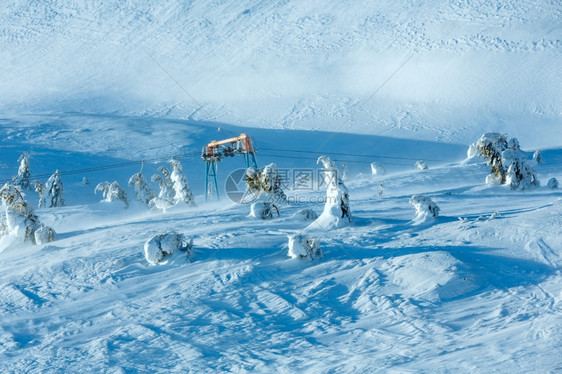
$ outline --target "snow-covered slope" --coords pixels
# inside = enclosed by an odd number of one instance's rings
[[[460,143],[491,129],[527,139],[529,146],[555,146],[562,137],[560,130],[562,88],[562,7],[558,1],[426,1],[422,2],[354,1],[211,1],[111,1],[95,5],[80,1],[40,1],[21,0],[8,3],[0,11],[0,107],[10,111],[79,111],[144,115],[213,120],[246,126],[330,130]],[[540,136],[546,130],[552,134],[547,141]]]
[[[288,236],[309,226],[298,213],[304,207],[320,213],[324,205],[316,199],[323,191],[287,191],[289,197],[303,196],[280,208],[280,217],[265,222],[249,217],[250,206],[223,201],[204,203],[202,195],[203,163],[196,158],[182,158],[191,185],[197,190],[199,208],[177,207],[162,214],[134,204],[129,208],[103,202],[92,194],[96,182],[118,179],[123,186],[130,175],[139,171],[139,164],[111,169],[87,169],[64,176],[68,207],[37,210],[41,221],[57,230],[57,241],[41,246],[20,243],[7,236],[0,240],[0,368],[7,372],[98,371],[132,372],[301,371],[315,372],[430,371],[471,371],[547,372],[561,369],[562,292],[560,230],[562,207],[560,192],[543,187],[525,193],[483,185],[487,170],[480,162],[460,162],[467,147],[390,139],[391,148],[403,159],[375,159],[387,167],[387,175],[369,176],[370,165],[359,156],[350,160],[350,190],[353,224],[337,230],[312,230],[309,235],[320,240],[324,257],[313,261],[287,258]],[[131,143],[137,146],[128,157],[161,156],[174,149],[189,152],[192,143],[216,136],[216,127],[178,121],[99,116],[62,115],[57,118],[24,116],[4,123],[2,138],[10,139],[2,156],[13,167],[16,150],[31,149],[30,162],[35,175],[58,168],[110,165],[124,161]],[[143,245],[152,235],[176,231],[195,241],[192,262],[181,252],[162,265],[149,265],[144,258]],[[441,208],[440,218],[419,225],[407,200],[413,194],[429,195]],[[314,132],[259,130],[257,142],[273,139],[306,148]],[[310,170],[317,167],[314,157],[292,158],[286,151],[281,159],[265,151],[258,151],[258,163],[277,162],[278,166]],[[537,168],[540,180],[561,176],[561,149],[543,151],[544,164]],[[186,148],[170,141],[155,140],[150,131],[158,127],[185,139]],[[429,170],[416,170],[413,160],[425,151],[442,162],[428,162]],[[364,141],[364,136],[348,135],[334,152]],[[234,159],[220,164],[222,176],[238,166]],[[108,138],[104,152],[101,139],[105,130],[123,135]],[[165,158],[144,166],[148,176]],[[84,176],[93,183],[88,187],[79,182]],[[15,169],[3,168],[3,179]],[[89,156],[82,147],[89,147],[95,153]]]
[[[419,372],[556,372],[562,370],[562,232],[562,192],[545,187],[550,177],[562,178],[562,57],[561,5],[559,1],[263,1],[111,1],[103,2],[14,0],[0,8],[0,182],[8,182],[17,172],[19,155],[28,151],[32,178],[44,182],[57,168],[61,171],[67,207],[35,209],[40,221],[56,230],[58,240],[41,246],[22,243],[9,234],[0,238],[0,372],[25,373],[66,372]],[[219,167],[220,201],[205,202],[202,145],[246,132],[256,142],[259,167],[274,162],[287,177],[285,188],[312,177],[312,189],[287,189],[288,202],[271,221],[249,217],[250,205],[230,202],[223,191],[229,172],[244,166],[240,156],[222,161]],[[173,156],[179,157],[199,206],[175,206],[163,212],[140,205],[104,202],[93,193],[96,183],[118,181],[134,199],[128,178],[142,169],[147,179]],[[465,159],[467,147],[486,131],[517,137],[531,164],[531,152],[541,148],[543,163],[535,167],[542,186],[522,192],[483,183],[489,170],[480,159]],[[352,223],[329,231],[301,215],[303,208],[322,213],[325,192],[316,158],[325,154],[347,169]],[[149,265],[143,251],[146,240],[171,230],[182,234],[195,245],[191,258],[178,251],[163,264]],[[310,239],[318,239],[323,256],[312,261],[288,258],[288,236],[305,230]],[[440,207],[438,218],[420,219],[408,202],[413,194],[427,196]],[[371,161],[381,164],[387,172],[371,175]],[[25,197],[36,207],[39,196],[29,189]],[[424,161],[429,169],[417,170],[415,161]]]

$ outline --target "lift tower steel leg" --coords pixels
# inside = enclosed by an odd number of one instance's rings
[[[212,188],[214,187],[215,193],[216,191],[217,200],[219,200],[219,192],[217,178],[217,161],[206,161],[205,188],[206,193],[205,197],[205,201],[208,201],[208,197],[212,195]],[[210,184],[209,177],[211,177],[212,181],[212,185]]]

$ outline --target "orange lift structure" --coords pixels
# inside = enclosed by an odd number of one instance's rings
[[[205,181],[206,192],[205,199],[212,195],[213,187],[218,201],[219,197],[219,192],[217,178],[218,162],[227,157],[233,157],[237,154],[242,154],[244,157],[246,168],[252,166],[257,168],[255,153],[258,149],[254,149],[251,138],[244,133],[239,136],[219,141],[212,140],[208,145],[203,148],[201,157],[206,162]]]

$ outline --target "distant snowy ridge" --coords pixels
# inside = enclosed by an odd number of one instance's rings
[[[562,33],[559,22],[562,16],[562,8],[557,1],[547,1],[430,2],[420,3],[313,1],[216,2],[167,0],[156,4],[146,0],[122,3],[108,2],[93,5],[86,2],[20,0],[7,5],[0,14],[0,70],[1,74],[0,109],[7,111],[74,111],[129,114],[214,121],[261,127],[336,130],[347,120],[341,131],[458,142],[475,138],[486,131],[507,132],[534,145],[540,141],[531,129],[552,129],[552,146],[562,138],[559,124],[562,114]],[[388,83],[383,84],[404,62],[408,61]],[[375,92],[375,97],[364,103]]]

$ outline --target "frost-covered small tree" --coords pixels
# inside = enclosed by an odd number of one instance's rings
[[[540,185],[533,168],[525,162],[525,155],[521,150],[518,140],[514,138],[509,139],[504,135],[496,133],[487,133],[482,135],[478,141],[470,146],[468,153],[469,157],[479,156],[486,159],[486,165],[491,166],[490,174],[486,179],[487,184],[496,181],[502,184],[508,184],[513,189],[526,189]]]
[[[371,169],[372,175],[383,175],[387,172],[386,171],[383,165],[377,162],[372,162],[371,165]]]
[[[348,178],[349,172],[346,164],[345,163],[341,163],[341,167],[342,173],[341,177],[342,181],[346,181]]]
[[[306,234],[294,234],[288,236],[288,256],[294,259],[303,259],[307,258],[311,259],[320,258],[322,255],[319,245],[318,240],[309,238]]]
[[[39,203],[38,207],[41,208],[42,208],[45,201],[43,197],[44,197],[45,188],[45,184],[37,180],[34,180],[32,183],[36,192],[38,193],[39,197]]]
[[[40,198],[39,207],[45,207],[49,208],[56,207],[61,207],[65,206],[64,193],[64,188],[63,183],[61,179],[59,170],[56,170],[54,174],[50,176],[43,189],[43,193],[39,192]],[[36,185],[36,191],[38,186]]]
[[[156,193],[151,189],[146,180],[142,172],[140,172],[135,174],[130,178],[128,182],[129,186],[134,186],[136,197],[137,200],[147,205],[151,205],[151,201],[156,197]]]
[[[15,185],[16,185],[22,189],[29,189],[31,185],[30,179],[31,177],[30,167],[29,160],[29,156],[27,152],[25,152],[18,158],[18,162],[20,163],[17,176],[13,177],[12,179]]]
[[[420,160],[415,163],[416,168],[420,170],[427,170],[428,168],[427,164],[423,161]]]
[[[153,201],[156,207],[162,209],[173,206],[175,201],[175,192],[173,184],[169,170],[164,166],[160,166],[158,169],[162,175],[154,174],[151,178],[152,181],[158,183],[159,187],[159,193],[157,197]]]
[[[413,195],[408,202],[413,205],[416,211],[416,217],[415,219],[416,223],[421,223],[432,217],[434,218],[438,217],[440,209],[435,202],[433,202],[431,198],[425,196],[419,195]]]
[[[533,155],[533,159],[537,165],[543,164],[542,163],[542,154],[540,150],[536,150]]]
[[[172,170],[170,177],[175,194],[174,198],[176,203],[183,202],[191,206],[195,206],[195,198],[191,190],[188,185],[187,179],[183,171],[182,164],[177,160],[173,159],[169,162]]]
[[[270,202],[275,203],[282,203],[286,202],[287,198],[282,188],[282,180],[279,174],[279,170],[275,164],[272,163],[260,169],[249,167],[246,171],[245,179],[247,184],[247,189],[260,197],[265,198]]]
[[[340,227],[351,222],[351,212],[349,202],[349,196],[347,188],[339,176],[338,171],[333,162],[328,156],[320,156],[317,162],[323,164],[324,180],[327,187],[326,194],[326,200],[323,212],[320,216],[314,223],[325,229],[333,227]]]
[[[551,178],[550,178],[547,184],[548,188],[553,189],[558,189],[559,187],[559,183],[557,179],[553,177]]]
[[[29,241],[35,244],[43,244],[55,240],[55,233],[53,229],[47,226],[43,225],[35,214],[30,204],[24,199],[24,195],[17,186],[10,184],[5,184],[0,190],[0,198],[1,202],[4,207],[4,212],[0,217],[0,235],[12,235],[24,241]]]
[[[94,192],[96,195],[98,191],[102,192],[102,195],[105,201],[110,202],[116,201],[120,201],[124,203],[126,209],[129,207],[129,203],[127,194],[125,190],[119,185],[117,181],[110,183],[107,181],[98,184],[95,189]]]

